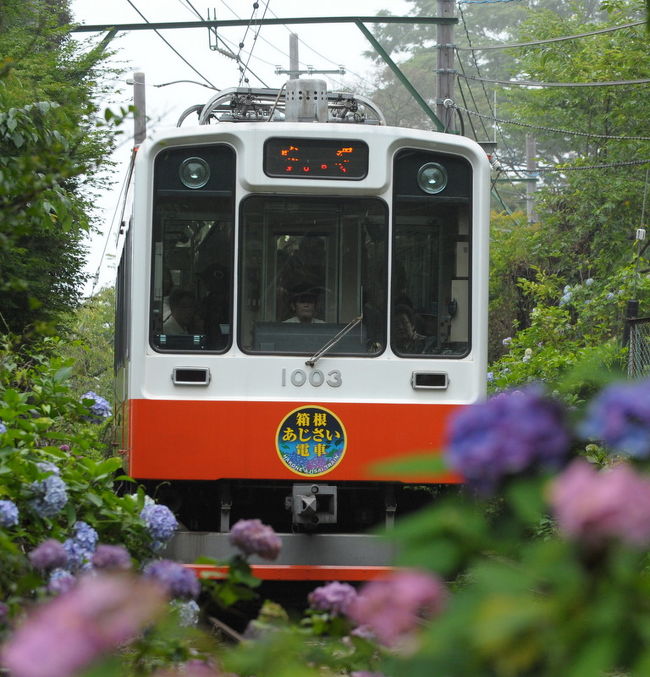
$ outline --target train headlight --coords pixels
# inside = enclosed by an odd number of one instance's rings
[[[207,183],[210,177],[210,170],[207,162],[203,159],[199,157],[189,157],[183,161],[179,169],[179,177],[184,186],[191,189],[198,189],[204,187]]]
[[[441,192],[447,186],[448,176],[446,169],[438,163],[430,162],[421,166],[417,175],[417,185],[425,192],[431,194],[436,194]]]

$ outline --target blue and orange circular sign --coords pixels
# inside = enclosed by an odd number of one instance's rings
[[[298,475],[312,477],[328,473],[338,465],[344,456],[347,441],[345,429],[339,418],[333,412],[318,406],[302,406],[290,412],[282,421],[278,427],[276,435],[276,448],[281,461],[285,466]]]

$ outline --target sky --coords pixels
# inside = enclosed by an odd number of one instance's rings
[[[174,126],[180,114],[191,105],[206,102],[215,92],[204,85],[210,84],[220,89],[239,86],[241,75],[236,62],[211,49],[208,29],[173,29],[159,32],[171,47],[152,31],[120,32],[110,46],[118,52],[111,61],[125,69],[124,75],[115,81],[111,96],[101,103],[114,109],[132,104],[133,87],[126,82],[135,71],[145,72],[148,128]],[[242,42],[241,57],[255,75],[247,74],[251,86],[281,87],[288,76],[275,73],[277,67],[288,70],[290,32],[297,33],[299,40],[299,59],[302,69],[335,70],[342,66],[347,70],[345,75],[331,74],[315,75],[327,79],[331,89],[346,88],[359,81],[372,83],[373,63],[362,54],[372,47],[354,24],[303,24],[247,28],[243,26],[219,30],[218,36],[237,53]],[[71,5],[74,22],[87,25],[143,22],[198,21],[195,9],[206,19],[209,14],[219,20],[248,19],[253,15],[253,0],[72,0]],[[115,183],[113,189],[102,195],[97,207],[102,233],[92,237],[86,271],[94,278],[83,292],[87,295],[113,283],[116,269],[118,204],[132,143],[126,137],[114,155],[118,165],[113,176]],[[374,16],[382,8],[398,16],[406,15],[411,6],[407,0],[271,0],[259,0],[255,18],[279,18],[337,16]],[[101,34],[79,33],[77,38],[95,43],[101,38]],[[133,127],[129,122],[124,132],[132,135]],[[194,82],[177,83],[180,79]]]

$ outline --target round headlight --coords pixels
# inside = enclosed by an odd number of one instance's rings
[[[192,157],[184,159],[179,169],[179,177],[184,186],[191,189],[198,189],[204,187],[207,183],[210,177],[210,170],[207,162],[203,159],[199,157]]]
[[[440,164],[431,162],[421,166],[418,172],[417,179],[418,186],[425,192],[431,194],[436,194],[441,192],[447,186],[448,177],[446,169]]]

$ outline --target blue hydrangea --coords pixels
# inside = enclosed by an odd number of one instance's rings
[[[93,404],[89,407],[91,415],[84,418],[94,423],[100,423],[107,418],[111,416],[112,411],[111,406],[106,399],[92,391],[88,391],[81,396],[81,400],[92,400]]]
[[[178,522],[172,512],[167,506],[152,503],[145,506],[141,512],[140,517],[144,522],[154,542],[163,542],[167,541],[171,538],[178,526]]]
[[[69,591],[75,585],[77,581],[76,577],[64,569],[56,569],[51,572],[48,582],[47,589],[49,593],[55,595],[62,594]]]
[[[5,433],[7,432],[7,428],[5,424],[0,420],[0,434]]]
[[[196,626],[198,622],[200,608],[197,602],[194,600],[183,601],[176,599],[171,601],[170,605],[177,613],[180,626],[185,627],[189,627]]]
[[[68,499],[66,483],[56,474],[52,474],[46,478],[32,483],[29,487],[35,496],[29,502],[30,507],[41,517],[52,517],[58,513],[66,504]]]
[[[8,500],[0,500],[0,526],[6,528],[16,526],[19,520],[19,510],[13,501],[6,499]]]
[[[559,302],[559,307],[566,305],[570,303],[572,299],[572,292],[569,291],[564,293]]]
[[[63,544],[68,556],[67,566],[72,571],[86,570],[92,568],[91,561],[97,545],[98,539],[98,535],[94,528],[82,521],[77,521],[74,526],[75,532],[73,537],[67,539]]]
[[[471,486],[483,492],[492,491],[501,479],[509,475],[520,473],[537,466],[557,466],[564,458],[568,451],[570,439],[565,423],[563,411],[558,403],[544,396],[540,387],[532,386],[520,390],[504,392],[485,401],[463,408],[451,422],[448,458],[451,467],[464,476]]]
[[[586,418],[578,428],[578,432],[586,439],[598,440],[617,452],[637,458],[650,458],[650,378],[639,382],[614,384],[602,390],[589,406]]]

